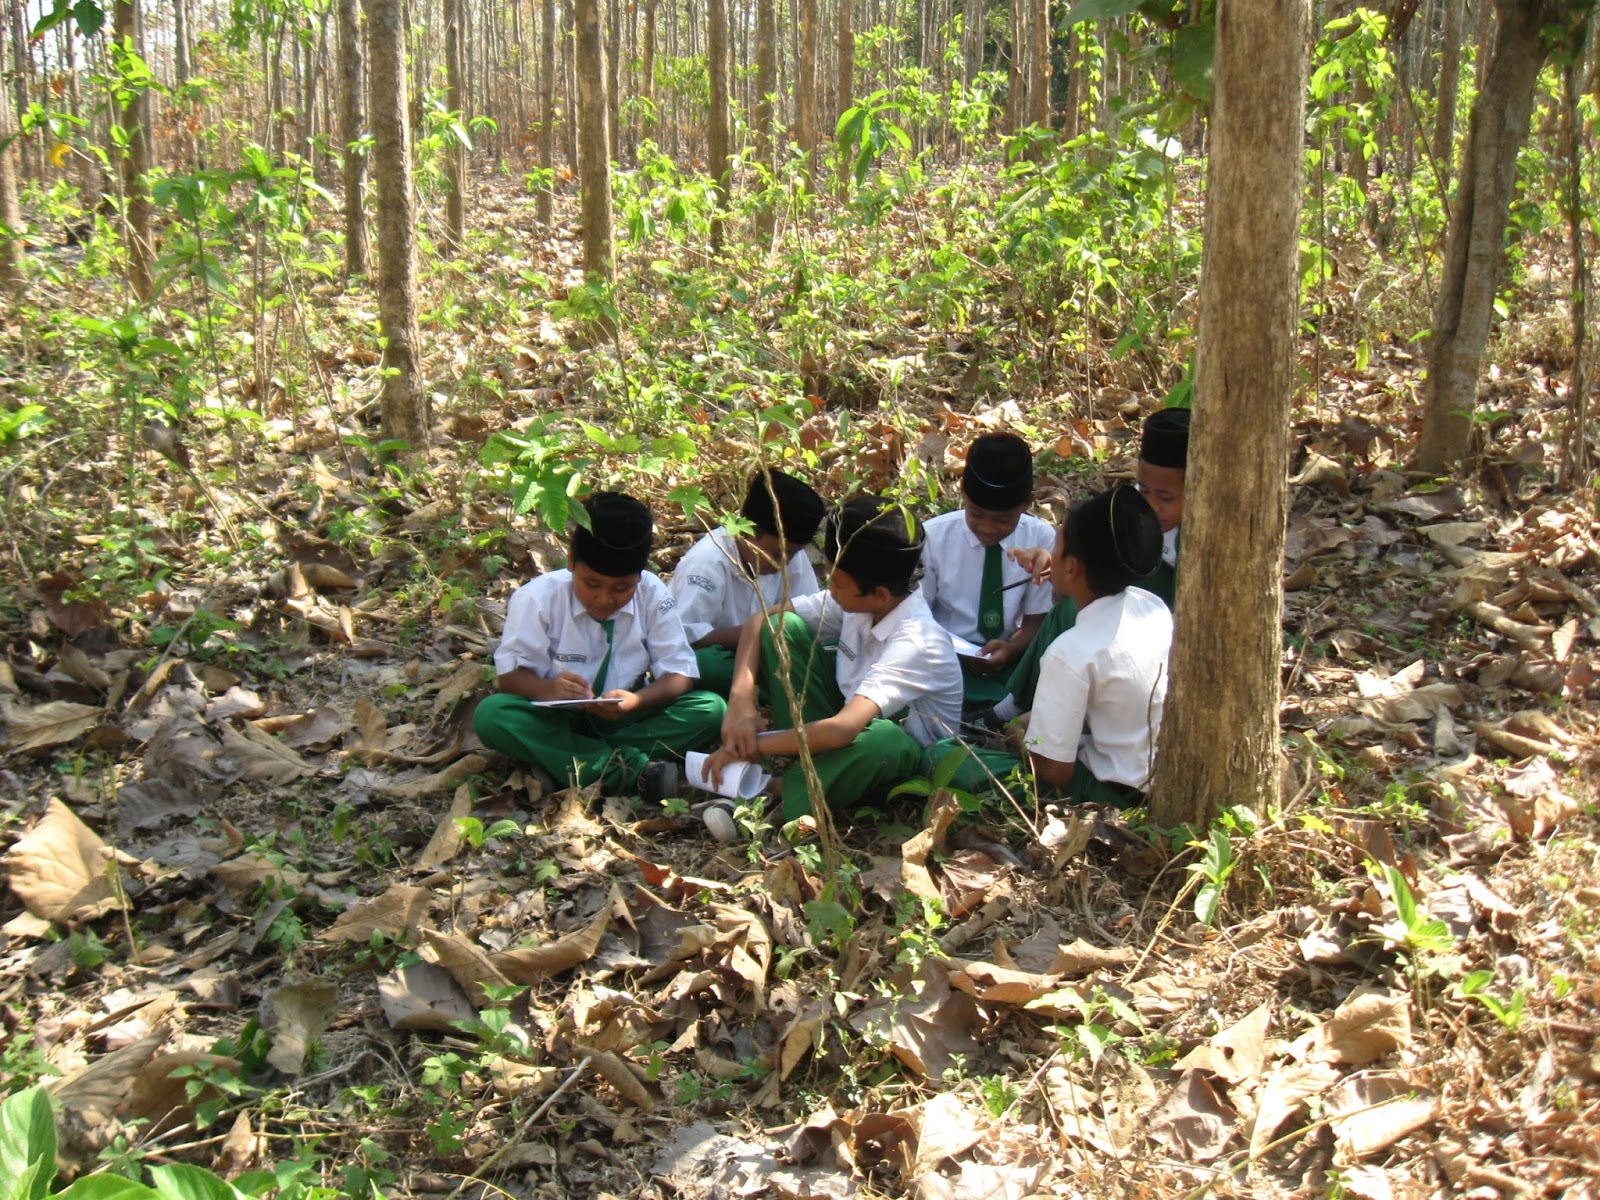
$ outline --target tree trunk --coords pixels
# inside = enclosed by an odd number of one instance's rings
[[[611,161],[620,162],[620,136],[621,114],[620,78],[621,42],[621,16],[619,0],[609,0],[606,18],[606,103],[608,118],[608,156]]]
[[[1203,825],[1229,805],[1243,803],[1259,811],[1278,797],[1282,563],[1287,507],[1288,420],[1296,365],[1298,231],[1309,0],[1220,0],[1218,6],[1193,428],[1188,459],[1183,552],[1169,687],[1151,797],[1151,815],[1158,826]]]
[[[445,153],[445,171],[447,180],[446,213],[444,248],[447,253],[459,253],[464,243],[465,220],[466,148],[453,136],[448,138]],[[464,126],[466,121],[462,37],[463,0],[445,0],[444,32],[447,93],[445,102],[447,110]]]
[[[420,374],[420,335],[417,316],[415,212],[406,71],[406,35],[401,0],[366,0],[369,40],[369,104],[374,145],[372,167],[377,194],[379,259],[378,288],[383,338],[382,429],[385,439],[401,439],[418,451],[426,448],[430,416]]]
[[[1050,23],[1050,0],[1029,0],[1032,22],[1030,41],[1032,76],[1029,88],[1028,123],[1044,128],[1049,127],[1051,86]]]
[[[657,11],[659,0],[646,0],[641,89],[642,96],[648,102],[646,108],[647,114],[656,100],[655,80],[655,63],[657,44]],[[659,125],[659,113],[655,121]]]
[[[557,21],[555,0],[542,0],[540,22],[540,112],[539,165],[545,184],[540,188],[537,198],[537,217],[540,223],[548,228],[553,222],[555,125],[556,121],[556,43]]]
[[[340,138],[342,143],[344,232],[346,274],[353,277],[367,274],[369,253],[364,207],[366,153],[353,147],[364,134],[362,35],[358,0],[338,0],[337,12],[340,83]]]
[[[778,84],[777,71],[777,0],[756,0],[756,94],[753,112],[756,162],[764,172],[775,171],[775,101]],[[775,217],[770,199],[763,199],[756,215],[756,227],[762,238],[770,238],[775,227]],[[770,198],[771,192],[763,175],[761,181],[766,196]]]
[[[1573,56],[1563,68],[1563,129],[1566,159],[1562,206],[1567,227],[1571,272],[1569,302],[1573,344],[1573,364],[1568,388],[1567,417],[1563,449],[1562,482],[1575,488],[1588,479],[1590,466],[1588,388],[1586,365],[1588,312],[1587,297],[1591,289],[1592,278],[1585,245],[1583,181],[1583,141],[1579,103],[1582,88],[1580,56]]]
[[[1447,235],[1440,288],[1434,312],[1422,434],[1417,455],[1417,469],[1438,475],[1461,461],[1467,453],[1481,369],[1503,257],[1504,235],[1515,184],[1517,154],[1528,137],[1537,80],[1548,49],[1540,31],[1559,20],[1560,0],[1500,0],[1497,36],[1471,114],[1456,199]]]
[[[152,205],[146,177],[149,165],[143,127],[147,122],[148,100],[145,90],[129,92],[126,104],[119,106],[119,124],[122,131],[121,170],[126,209],[125,234],[130,289],[140,302],[148,302],[153,292],[154,256],[152,234]],[[128,52],[137,53],[135,0],[114,0],[113,28],[115,40]]]
[[[963,53],[963,76],[965,85],[970,88],[982,67],[985,27],[985,8],[982,0],[964,0],[962,45]]]
[[[14,292],[21,284],[20,257],[21,237],[25,233],[19,200],[16,167],[16,125],[11,115],[11,102],[3,87],[0,87],[0,293]],[[4,62],[7,37],[5,23],[0,20],[0,65]]]
[[[575,0],[576,43],[575,47],[579,122],[578,150],[581,218],[584,270],[588,279],[609,282],[613,279],[612,206],[609,149],[609,115],[606,102],[606,64],[601,28],[600,0]]]
[[[843,112],[853,105],[855,88],[854,69],[855,37],[853,23],[853,12],[854,0],[839,0],[837,51],[838,57],[838,110],[835,114],[835,127]],[[838,180],[841,196],[845,193],[851,171],[849,156],[840,148],[838,152]]]
[[[1452,173],[1454,152],[1455,112],[1458,95],[1464,0],[1443,0],[1444,14],[1437,92],[1437,108],[1432,139],[1432,152],[1441,180],[1447,185]]]
[[[708,128],[708,166],[715,186],[717,210],[711,221],[710,240],[713,252],[721,251],[724,239],[724,222],[722,214],[728,207],[730,199],[731,150],[727,0],[708,0],[708,34],[707,49],[710,101]]]
[[[569,171],[577,171],[579,167],[579,153],[578,140],[583,117],[578,111],[581,102],[577,78],[576,45],[577,38],[575,5],[578,0],[568,0],[562,6],[563,27],[566,35],[562,40],[563,101],[562,116],[565,156]]]
[[[28,109],[30,101],[29,79],[31,72],[31,58],[28,48],[26,0],[11,0],[8,16],[11,26],[13,69],[12,83],[14,91],[16,118],[19,122]],[[27,161],[31,144],[38,140],[35,134],[18,142],[17,165],[26,173],[29,165]],[[32,165],[33,178],[42,178],[36,156]],[[0,70],[5,65],[0,61]]]
[[[796,123],[799,146],[805,156],[804,165],[806,184],[810,188],[815,165],[814,161],[818,148],[817,109],[817,95],[818,0],[800,0],[800,39],[796,88]]]

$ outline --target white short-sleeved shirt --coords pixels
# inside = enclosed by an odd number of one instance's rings
[[[803,549],[795,552],[783,569],[751,579],[740,562],[737,539],[727,531],[718,528],[696,542],[680,561],[669,586],[679,605],[679,615],[691,644],[716,630],[740,626],[754,614],[801,596],[816,593],[820,588],[815,568]]]
[[[1176,526],[1171,530],[1167,531],[1163,534],[1162,561],[1168,566],[1175,567],[1178,560],[1180,541],[1181,526]]]
[[[922,556],[923,572],[921,588],[934,619],[948,631],[981,645],[985,640],[978,631],[979,603],[986,549],[967,525],[964,511],[958,510],[932,518],[924,524],[926,541]],[[1054,602],[1050,583],[1019,586],[1003,593],[1003,637],[1015,633],[1025,616],[1046,614]],[[1051,526],[1033,515],[1023,514],[1015,530],[999,544],[1004,555],[1013,548],[1041,548],[1053,552],[1057,534]],[[1029,572],[1006,556],[1002,565],[1002,585],[1008,585],[1027,579]]]
[[[504,635],[494,654],[495,671],[502,675],[519,668],[527,668],[543,679],[552,679],[567,670],[594,684],[607,651],[605,628],[584,610],[573,589],[571,572],[565,569],[547,573],[519,587],[509,600]],[[697,665],[668,587],[657,576],[645,571],[631,600],[614,614],[611,658],[603,690],[633,687],[647,672],[657,679],[671,672],[697,678]]]
[[[1060,635],[1045,651],[1025,741],[1029,751],[1059,762],[1084,762],[1099,780],[1146,788],[1163,711],[1173,624],[1171,612],[1159,598],[1140,588],[1130,587],[1118,595],[1100,597],[1079,611],[1075,625]]]
[[[961,668],[947,634],[933,619],[920,591],[914,591],[874,625],[868,613],[845,613],[826,591],[797,598],[790,606],[824,642],[837,639],[836,679],[845,699],[860,695],[872,700],[887,719],[909,708],[903,728],[922,746],[958,734],[963,688]]]

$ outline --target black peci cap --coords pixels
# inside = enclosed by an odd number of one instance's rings
[[[753,474],[740,514],[752,523],[760,533],[780,535],[793,546],[808,543],[814,539],[826,513],[826,506],[815,490],[801,480],[781,471],[772,470]]]
[[[1154,466],[1185,470],[1191,419],[1191,410],[1187,408],[1166,408],[1153,413],[1144,423],[1141,437],[1140,458]]]
[[[653,543],[653,521],[650,511],[642,502],[621,493],[601,492],[591,496],[582,504],[589,518],[589,528],[575,524],[572,535],[572,557],[601,575],[621,577],[639,574],[646,568]]]
[[[1009,511],[1030,502],[1033,489],[1033,458],[1027,443],[1018,435],[1007,433],[990,433],[977,438],[969,448],[962,483],[964,494],[979,508],[996,511]]]

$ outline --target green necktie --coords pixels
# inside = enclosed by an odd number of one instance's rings
[[[593,690],[595,695],[599,696],[604,690],[607,676],[611,661],[613,645],[614,623],[614,618],[597,622],[603,627],[606,636],[607,650],[594,681]]]
[[[977,627],[982,643],[1001,637],[1004,626],[1002,583],[1003,577],[1003,549],[997,544],[986,548],[980,589]]]

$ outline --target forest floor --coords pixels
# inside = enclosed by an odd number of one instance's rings
[[[920,1197],[1129,1196],[1594,1196],[1600,1193],[1600,873],[1592,699],[1600,685],[1600,554],[1591,490],[1553,486],[1563,375],[1548,365],[1551,316],[1501,330],[1480,472],[1445,482],[1408,474],[1421,364],[1404,342],[1304,349],[1308,391],[1297,409],[1286,579],[1283,803],[1266,814],[1230,813],[1213,831],[1159,831],[1135,814],[1037,811],[1028,801],[957,816],[949,797],[911,798],[845,828],[841,872],[765,828],[749,845],[717,846],[694,819],[643,810],[636,799],[545,789],[474,741],[470,720],[510,589],[560,561],[560,546],[486,487],[475,457],[483,438],[554,404],[581,416],[586,354],[560,322],[496,329],[468,319],[427,329],[430,377],[449,395],[425,462],[385,469],[343,438],[372,429],[311,395],[279,411],[246,454],[221,433],[187,447],[196,471],[140,449],[132,558],[167,565],[118,595],[87,589],[68,551],[53,571],[6,571],[0,692],[10,753],[0,786],[10,890],[0,895],[0,1088],[46,1078],[63,1111],[63,1160],[73,1172],[179,1160],[211,1166],[248,1187],[314,1185],[364,1195]],[[975,429],[1018,425],[1041,447],[1040,512],[1130,469],[1138,422],[1164,388],[1114,385],[1109,361],[1049,394],[956,398],[942,332],[917,329],[874,350],[895,364],[893,397],[851,415],[890,475],[913,455],[945,484]],[[64,547],[133,484],[126,464],[85,456],[47,474],[26,441],[2,460],[12,538]],[[727,502],[756,447],[707,437],[695,463],[633,476],[625,452],[599,465],[658,503],[685,480]],[[521,267],[568,275],[572,244],[549,238],[517,263],[482,261],[453,286],[491,290]],[[322,368],[373,395],[375,365],[353,348]],[[364,302],[330,292],[309,301],[333,328]],[[660,566],[668,569],[696,531],[664,520]],[[484,196],[507,226],[533,227],[526,200]],[[504,363],[494,388],[462,384],[466,361]],[[818,405],[814,444],[834,437],[842,407]]]

